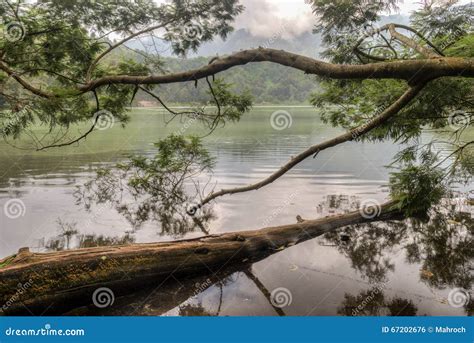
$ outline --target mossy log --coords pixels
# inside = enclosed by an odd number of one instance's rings
[[[135,244],[118,246],[89,248],[47,253],[32,253],[26,248],[20,249],[18,254],[0,260],[0,305],[0,314],[32,313],[41,315],[47,308],[50,313],[62,313],[76,307],[92,304],[92,294],[98,287],[108,287],[118,296],[128,294],[147,286],[168,280],[173,277],[180,278],[190,276],[212,274],[232,265],[255,262],[284,249],[344,226],[377,221],[402,219],[402,214],[394,207],[393,203],[387,203],[382,206],[379,214],[373,218],[364,217],[358,211],[314,220],[299,220],[294,224],[266,228],[255,230],[205,236],[201,238],[158,243]]]

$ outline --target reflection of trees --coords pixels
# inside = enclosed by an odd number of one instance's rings
[[[91,234],[78,234],[74,236],[75,240],[79,243],[76,248],[86,248],[103,246],[124,245],[134,243],[135,239],[130,233],[126,233],[123,237],[108,237],[103,235]],[[66,243],[66,239],[62,236],[56,236],[48,241],[45,246],[46,249],[50,251],[61,251],[67,249],[69,249]]]
[[[409,238],[409,242],[405,246],[408,261],[412,263],[417,262],[422,264],[422,269],[429,272],[421,275],[421,279],[429,285],[434,287],[441,288],[448,286],[470,289],[474,278],[472,273],[474,254],[473,238],[474,228],[474,221],[468,214],[458,213],[453,213],[445,214],[437,211],[432,217],[429,223],[426,224],[414,223],[412,227],[412,233]]]
[[[394,271],[395,266],[387,256],[391,248],[396,245],[401,243],[406,236],[407,229],[404,223],[396,222],[386,222],[384,223],[373,223],[362,225],[355,225],[351,226],[327,233],[324,237],[337,246],[338,250],[350,259],[353,268],[359,272],[363,278],[367,278],[371,282],[377,283],[386,280],[386,276],[389,271]],[[349,197],[344,195],[331,195],[327,197],[326,201],[318,206],[318,211],[322,214],[327,213],[331,214],[351,211],[357,209],[360,204],[359,198],[353,196]]]
[[[379,283],[386,280],[387,272],[394,271],[395,266],[388,257],[391,250],[395,248],[404,249],[408,263],[417,263],[421,264],[420,280],[429,286],[440,289],[461,287],[468,290],[472,288],[473,276],[474,247],[473,243],[474,221],[470,213],[461,211],[448,200],[445,205],[432,210],[431,217],[428,222],[421,222],[417,220],[392,221],[351,226],[325,235],[326,239],[337,246],[338,250],[350,259],[353,268],[372,283]],[[332,213],[345,211],[357,203],[357,199],[342,196],[338,197],[330,196],[327,201],[318,207],[319,212],[328,212]],[[378,294],[364,310],[365,315],[378,315],[378,306],[394,312],[397,308],[392,300],[387,303],[382,294]],[[346,294],[345,299],[341,313],[351,312],[353,305],[358,306],[373,290],[355,296]],[[472,313],[472,302],[465,306],[466,313]],[[412,311],[412,306],[408,304],[404,311]],[[398,302],[403,303],[399,298]]]
[[[345,294],[345,298],[342,304],[338,309],[338,314],[348,316],[378,316],[382,315],[397,316],[415,316],[417,313],[417,308],[411,300],[396,297],[391,299],[387,299],[382,289],[375,287],[366,291],[362,291],[358,295],[354,296],[350,294]]]
[[[120,163],[111,168],[104,168],[97,170],[96,175],[91,181],[76,189],[75,196],[78,204],[83,204],[87,210],[94,206],[112,206],[136,229],[140,228],[145,222],[156,222],[160,224],[162,233],[178,237],[199,229],[208,236],[208,231],[205,224],[215,218],[211,208],[200,206],[204,191],[209,184],[201,185],[208,178],[207,173],[211,171],[215,162],[197,137],[185,137],[172,135],[155,143],[156,151],[155,156],[132,156],[129,161]]]
[[[360,272],[363,277],[369,279],[370,282],[381,282],[385,280],[386,276],[389,271],[394,271],[395,266],[386,255],[390,248],[402,241],[405,235],[405,229],[393,230],[389,227],[382,225],[370,224],[368,225],[358,225],[345,228],[337,232],[333,232],[326,234],[325,238],[337,245],[338,250],[350,259],[353,268]],[[340,238],[341,235],[345,238],[343,242]],[[398,226],[398,223],[393,224]]]
[[[216,312],[212,313],[203,306],[201,302],[194,304],[187,302],[179,306],[179,315],[182,316],[219,316],[222,308],[223,298],[223,283],[232,280],[228,277],[223,280],[218,282],[219,283],[214,284],[219,287],[219,298]]]
[[[92,306],[77,308],[65,313],[67,315],[165,315],[170,311],[176,311],[181,316],[220,316],[224,303],[224,288],[233,284],[243,275],[253,282],[258,290],[262,292],[268,302],[279,315],[285,315],[282,309],[274,306],[271,301],[271,294],[264,284],[251,272],[251,264],[247,263],[225,267],[218,272],[208,276],[173,277],[164,282],[151,283],[139,288],[132,294],[126,294],[122,296],[116,296],[113,307],[99,308]],[[205,301],[202,295],[212,288],[218,289],[217,293],[213,290],[209,293],[210,297],[209,301]]]
[[[92,234],[81,234],[76,228],[77,223],[68,223],[58,220],[59,230],[59,234],[56,236],[48,240],[42,247],[50,251],[60,251],[75,248],[87,248],[103,246],[124,245],[134,243],[135,239],[132,232],[126,232],[122,237],[110,237],[102,235]]]
[[[245,275],[247,276],[249,280],[251,280],[265,297],[268,302],[279,316],[286,316],[282,308],[276,306],[272,303],[271,294],[271,293],[266,287],[260,280],[259,278],[252,273],[251,269],[246,269],[248,270],[244,270]]]
[[[474,221],[469,214],[439,208],[433,212],[430,221],[426,223],[409,220],[401,222],[391,222],[347,227],[339,231],[326,234],[326,238],[337,246],[340,252],[349,258],[354,268],[371,283],[383,284],[387,279],[387,274],[395,269],[395,264],[390,259],[391,251],[396,249],[404,251],[408,263],[421,265],[420,279],[429,286],[441,289],[459,287],[469,290],[472,286],[473,276],[471,272],[474,255],[472,235],[474,228]],[[249,263],[223,270],[210,278],[213,282],[200,282],[206,285],[206,289],[214,285],[220,288],[220,293],[212,303],[212,308],[206,308],[197,295],[205,291],[194,286],[199,278],[184,280],[167,285],[169,292],[164,295],[162,291],[151,295],[148,289],[143,295],[147,308],[127,308],[131,299],[124,299],[120,310],[124,313],[141,313],[158,315],[177,307],[180,315],[219,315],[223,299],[222,286],[236,281],[232,278],[240,272],[244,273],[257,287],[271,304],[270,293],[256,276],[249,271]],[[410,300],[397,297],[387,298],[383,292],[383,287],[373,287],[356,295],[346,294],[343,302],[338,310],[340,315],[417,315],[417,309]],[[83,235],[78,235],[81,247],[102,245],[125,244],[133,242],[133,236],[129,233],[123,237],[109,238],[102,236],[90,235],[90,241]],[[474,314],[473,298],[465,307],[466,314]],[[331,200],[330,204],[338,205],[346,202]],[[357,307],[369,298],[361,310]],[[284,312],[274,308],[281,316]],[[133,297],[140,297],[136,292]],[[189,299],[194,299],[191,306]]]
[[[440,208],[433,210],[430,220],[425,223],[416,220],[396,221],[350,226],[336,232],[330,232],[324,237],[335,244],[340,251],[351,260],[353,267],[371,282],[382,282],[386,277],[387,272],[394,270],[394,265],[387,256],[394,247],[405,249],[406,258],[409,263],[421,263],[423,272],[420,277],[422,281],[433,287],[442,288],[449,286],[468,289],[472,286],[473,276],[471,272],[474,255],[473,243],[474,221],[469,213],[458,212],[453,209]],[[331,201],[336,205],[341,202]]]
[[[179,307],[179,315],[182,316],[213,316],[213,314],[212,314],[205,309],[202,304],[198,303],[200,304],[185,304]]]
[[[92,305],[74,309],[64,314],[69,315],[151,315],[155,316],[164,315],[171,311],[177,311],[180,316],[219,316],[223,307],[224,287],[235,282],[238,278],[240,271],[249,268],[249,264],[243,264],[235,266],[230,266],[210,275],[203,275],[183,277],[171,277],[164,282],[161,280],[137,287],[133,293],[127,292],[123,296],[116,294],[114,305],[106,308],[98,308]],[[218,295],[213,290],[209,293],[213,297],[204,305],[202,295],[209,289],[214,288],[218,288]]]

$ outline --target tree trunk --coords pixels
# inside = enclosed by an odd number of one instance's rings
[[[373,218],[364,217],[358,211],[314,220],[304,220],[294,224],[254,230],[206,236],[202,238],[159,243],[135,244],[123,246],[99,247],[48,253],[32,253],[26,248],[20,249],[19,254],[0,260],[0,292],[1,313],[12,314],[25,312],[25,305],[31,312],[40,313],[47,309],[51,313],[61,313],[76,307],[91,304],[93,291],[101,287],[108,287],[118,296],[128,294],[153,283],[159,284],[171,278],[188,277],[198,275],[210,275],[236,265],[253,263],[277,252],[330,231],[344,226],[377,221],[402,219],[402,213],[393,207],[393,203],[387,203],[382,206],[378,215]]]

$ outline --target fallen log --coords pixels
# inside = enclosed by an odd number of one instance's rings
[[[115,297],[132,293],[144,287],[165,282],[171,278],[179,278],[216,273],[237,264],[253,263],[277,252],[344,226],[386,220],[398,220],[403,218],[402,213],[390,202],[385,204],[372,216],[363,216],[359,211],[313,220],[304,220],[300,218],[297,223],[293,224],[248,231],[211,235],[199,238],[169,242],[137,244],[118,246],[89,248],[49,253],[31,253],[28,248],[23,248],[16,254],[0,261],[0,306],[0,314],[9,314],[28,313],[41,314],[48,309],[48,314],[59,314],[80,306],[91,304],[94,291],[102,286],[113,290]]]

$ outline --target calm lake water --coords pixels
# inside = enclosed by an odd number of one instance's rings
[[[472,313],[472,301],[466,306],[453,306],[448,299],[454,288],[472,289],[472,231],[474,226],[471,216],[447,217],[441,214],[430,223],[419,227],[408,222],[347,228],[336,233],[308,241],[275,254],[245,270],[226,271],[214,278],[205,277],[156,286],[116,300],[112,307],[102,310],[92,307],[75,310],[77,314],[178,315],[462,315]],[[22,247],[41,252],[65,244],[57,220],[70,224],[79,231],[68,239],[66,244],[72,249],[83,243],[146,242],[177,239],[160,233],[159,223],[148,223],[138,230],[133,230],[130,224],[113,209],[92,208],[90,212],[75,203],[73,195],[76,186],[88,181],[98,167],[122,160],[131,153],[150,153],[154,151],[152,143],[178,130],[189,134],[202,131],[194,125],[177,121],[165,127],[163,118],[158,110],[140,109],[134,111],[126,130],[116,123],[111,129],[96,132],[78,146],[38,152],[20,150],[0,142],[0,209],[11,199],[20,199],[24,206],[24,214],[18,218],[9,218],[0,211],[0,258],[12,254]],[[381,203],[388,198],[387,181],[390,173],[385,167],[399,150],[398,146],[391,143],[372,144],[351,142],[323,152],[314,159],[309,159],[272,184],[256,192],[221,197],[215,205],[216,219],[210,223],[210,232],[214,234],[297,222],[296,214],[306,218],[315,218],[354,209],[362,201],[370,199]],[[334,136],[342,131],[323,124],[314,109],[302,107],[257,108],[236,125],[229,124],[206,139],[206,145],[218,160],[211,183],[223,188],[245,185],[262,179],[291,157],[311,145]],[[284,130],[275,130],[271,124],[271,114],[277,110],[284,110],[291,114],[292,125]],[[272,306],[270,293],[284,292],[285,307]],[[188,238],[201,236],[201,231],[182,236]],[[361,310],[354,309],[361,303],[365,304]]]

